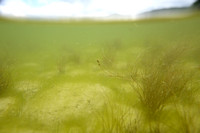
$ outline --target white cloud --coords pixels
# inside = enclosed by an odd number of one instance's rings
[[[82,4],[78,3],[73,3],[73,4],[65,2],[52,2],[52,3],[45,5],[47,6],[37,8],[37,10],[33,9],[30,13],[30,14],[35,15],[39,15],[45,17],[45,16],[49,17],[53,16],[64,17],[70,17],[74,16],[75,17],[79,15],[83,9],[83,8]]]
[[[77,16],[82,13],[81,12],[83,9],[83,7],[81,3],[71,3],[59,1],[52,2],[50,3],[46,3],[45,6],[41,6],[35,7],[30,5],[26,3],[21,0],[17,0],[13,1],[9,0],[8,2],[3,5],[0,6],[0,9],[1,13],[6,15],[20,17],[32,16],[33,17],[39,16],[40,17],[55,17],[53,16],[60,17],[64,17]],[[45,2],[45,0],[40,0],[39,2],[44,4]]]
[[[6,3],[4,4],[6,5],[1,5],[0,8],[1,13],[6,15],[20,17],[25,17],[27,15],[26,12],[28,10],[30,10],[30,7],[22,1],[20,0],[17,0],[13,1],[9,1]]]
[[[48,4],[48,0],[39,0],[37,1],[41,4]]]
[[[74,0],[76,1],[68,0],[38,0],[34,1],[30,0],[5,0],[4,4],[0,6],[0,10],[1,14],[6,15],[18,17],[31,17],[29,16],[36,17],[101,17],[108,16],[114,14],[124,15],[133,17],[139,13],[155,9],[165,8],[176,7],[190,6],[195,0]],[[41,6],[34,5],[33,2],[37,3]]]

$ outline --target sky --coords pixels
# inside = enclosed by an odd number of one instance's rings
[[[178,7],[185,7],[189,6],[195,2],[195,0],[4,0],[1,2],[0,9],[0,14],[5,16],[14,17],[24,17],[53,18],[82,18],[103,17],[116,16],[120,15],[121,16],[125,16],[133,18],[137,16],[138,14],[149,11],[157,9],[169,8]]]

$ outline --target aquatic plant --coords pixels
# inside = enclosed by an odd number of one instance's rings
[[[66,66],[69,65],[76,65],[80,64],[81,60],[80,56],[76,51],[72,50],[69,51],[68,49],[64,51],[61,52],[63,52],[62,55],[59,56],[57,60],[57,69],[60,74],[65,73]]]
[[[5,60],[1,59],[0,62],[1,62],[0,67],[0,95],[1,95],[10,88],[12,84],[11,73],[9,69],[10,69],[8,65]]]
[[[101,62],[102,66],[106,68],[107,69],[112,69],[114,64],[115,59],[116,51],[113,47],[109,45],[110,46],[105,47],[102,51],[102,56],[100,60],[101,60]]]
[[[139,130],[139,121],[137,117],[136,119],[135,112],[133,114],[133,110],[130,108],[125,108],[125,107],[118,104],[113,103],[109,102],[107,103],[105,103],[102,110],[99,112],[97,118],[99,118],[98,121],[98,132],[109,133],[137,133]]]
[[[124,80],[129,81],[134,91],[138,94],[139,106],[140,111],[144,119],[143,123],[147,123],[147,126],[143,127],[145,132],[158,133],[162,132],[164,128],[167,128],[163,120],[165,120],[163,113],[164,108],[169,104],[170,105],[171,103],[175,104],[187,97],[187,99],[192,99],[195,88],[191,85],[193,81],[193,71],[189,68],[185,67],[183,59],[187,50],[188,49],[184,46],[177,45],[179,46],[165,47],[157,47],[153,50],[149,50],[144,55],[140,57],[140,62],[134,66],[131,70],[129,75],[119,74],[117,72],[107,69],[101,66],[101,62],[98,60],[98,64],[103,71],[108,75],[113,77],[120,78]],[[109,116],[115,115],[112,112]],[[134,97],[135,93],[132,92]]]
[[[65,73],[65,68],[67,63],[66,58],[63,54],[62,56],[60,56],[59,60],[58,58],[57,66],[58,72],[61,74]]]
[[[170,98],[174,97],[178,97],[186,90],[191,79],[191,74],[183,68],[183,66],[179,61],[185,50],[185,48],[183,47],[174,47],[167,50],[165,50],[161,53],[155,56],[153,54],[151,55],[145,56],[145,59],[143,59],[139,73],[137,74],[139,76],[136,81],[134,75],[132,77],[132,86],[136,92],[137,92],[139,97],[138,97],[145,112],[147,118],[150,119],[154,119],[158,118],[159,115],[163,109]]]

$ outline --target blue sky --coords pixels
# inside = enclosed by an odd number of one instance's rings
[[[106,17],[115,14],[126,16],[134,18],[135,17],[140,13],[157,9],[176,7],[186,7],[191,5],[196,0],[4,0],[4,1],[0,6],[0,12],[2,15],[16,17],[42,17],[46,18],[55,17],[55,18],[70,17],[76,18],[83,17]]]

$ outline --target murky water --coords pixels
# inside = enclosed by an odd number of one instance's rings
[[[137,21],[121,22],[39,22],[0,20],[0,86],[0,132],[5,133],[26,133],[30,132],[41,133],[80,133],[84,132],[89,133],[102,132],[106,133],[141,132],[183,132],[187,131],[192,132],[199,132],[200,128],[198,126],[200,122],[199,106],[200,102],[199,97],[200,47],[200,17],[198,14],[187,18],[171,19],[160,19]]]

